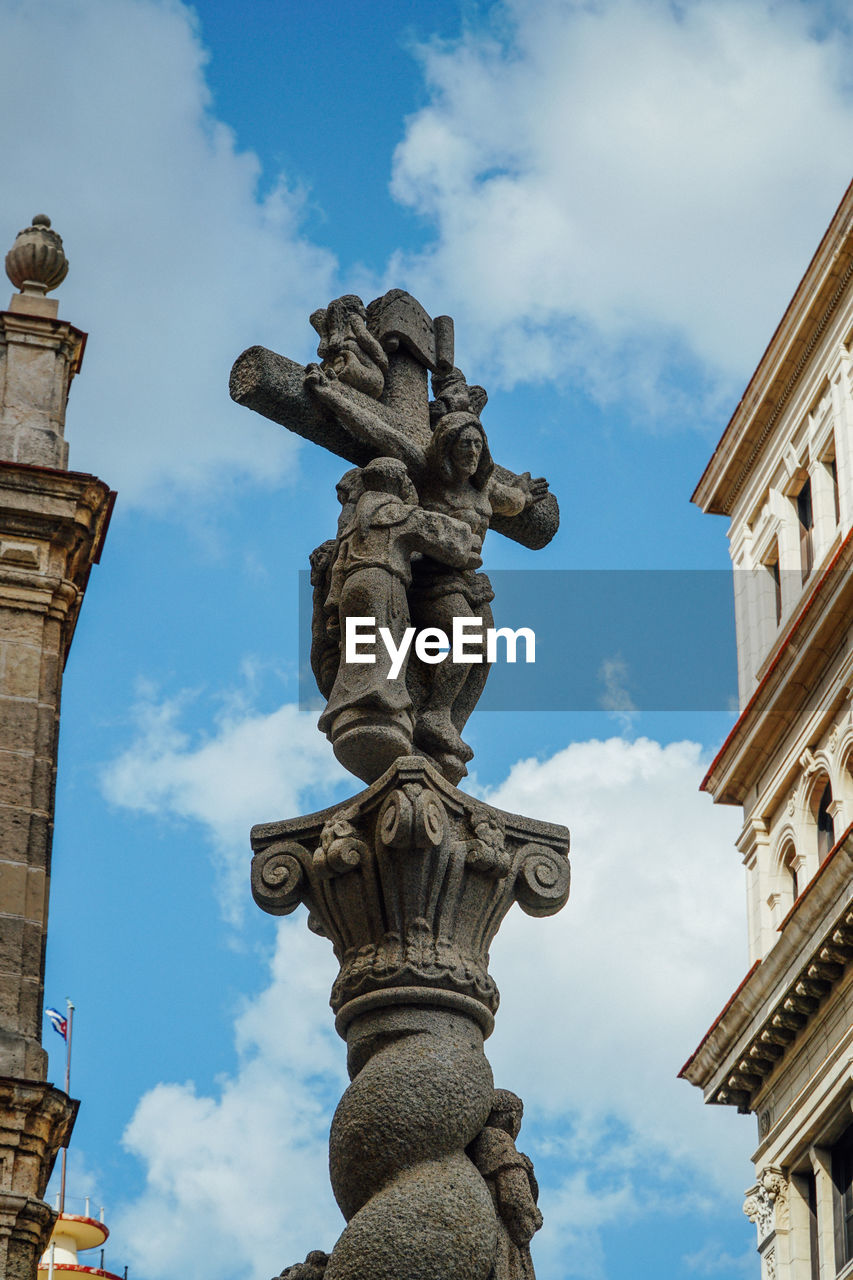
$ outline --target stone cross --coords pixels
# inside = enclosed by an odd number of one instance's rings
[[[370,785],[361,793],[320,813],[254,827],[252,889],[258,906],[276,916],[307,906],[309,928],[331,942],[341,968],[330,997],[338,1032],[347,1041],[350,1083],[336,1111],[330,1137],[330,1181],[347,1225],[330,1252],[316,1248],[280,1276],[286,1280],[535,1280],[529,1242],[542,1223],[532,1162],[516,1147],[523,1105],[513,1092],[496,1088],[482,1045],[492,1030],[500,996],[488,969],[490,945],[513,903],[534,917],[560,911],[569,896],[568,830],[485,805],[455,788],[472,753],[459,734],[483,687],[488,665],[412,664],[392,680],[385,667],[344,664],[339,637],[347,620],[370,612],[383,619],[392,638],[417,620],[442,628],[459,616],[489,624],[492,592],[478,557],[489,526],[533,549],[546,545],[558,527],[558,505],[544,483],[494,467],[479,415],[487,397],[453,366],[453,326],[448,316],[431,319],[411,295],[395,289],[365,307],[354,295],[339,298],[312,315],[321,365],[303,366],[258,346],[239,357],[231,374],[231,397],[357,465],[337,485],[341,507],[337,535],[311,554],[314,597],[312,668],[328,704],[320,722],[339,760]]]
[[[366,307],[366,328],[388,359],[383,389],[372,407],[425,447],[431,434],[427,372],[442,377],[453,369],[454,333],[452,318],[443,315],[432,319],[414,297],[402,290],[392,290]],[[238,357],[232,369],[229,388],[232,399],[356,465],[363,466],[382,451],[358,438],[350,428],[316,400],[305,384],[306,367],[261,346],[253,346]],[[531,549],[541,549],[552,539],[559,525],[559,509],[555,497],[551,494],[515,516],[494,515],[491,528]],[[496,466],[496,479],[508,483],[513,474]],[[320,346],[335,349],[337,334]],[[322,312],[315,312],[311,322],[319,325]],[[340,299],[330,305],[326,312],[349,299]],[[350,382],[357,394],[366,393]]]

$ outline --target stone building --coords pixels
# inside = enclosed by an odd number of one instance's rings
[[[19,290],[0,317],[0,1278],[31,1280],[57,1215],[42,1199],[58,1150],[69,1138],[77,1104],[46,1080],[47,1056],[41,1045],[44,968],[60,700],[62,674],[91,568],[100,556],[114,496],[100,479],[67,470],[68,450],[63,434],[70,381],[79,370],[87,335],[58,318],[57,302],[45,295],[65,278],[67,265],[60,238],[41,214],[20,234],[6,259],[7,274]]]
[[[681,1075],[702,1089],[707,1102],[734,1106],[757,1117],[756,1180],[743,1208],[756,1225],[763,1280],[821,1280],[853,1274],[853,897],[853,385],[853,188],[851,184],[809,265],[696,489],[694,500],[704,511],[727,516],[735,589],[740,715],[702,784],[717,803],[743,805],[744,824],[738,843],[746,870],[750,969],[683,1070]]]

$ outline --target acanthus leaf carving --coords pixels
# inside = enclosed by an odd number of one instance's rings
[[[760,1241],[766,1238],[775,1229],[785,1229],[788,1224],[788,1182],[779,1169],[768,1168],[761,1171],[757,1184],[747,1192],[743,1207],[743,1211],[749,1219],[755,1223]]]
[[[258,904],[276,914],[286,914],[301,900],[309,909],[309,928],[331,940],[341,967],[331,995],[336,1013],[352,999],[385,989],[410,987],[437,988],[475,1000],[494,1014],[500,997],[488,970],[488,950],[503,918],[516,899],[529,914],[548,915],[560,909],[568,895],[567,833],[563,829],[514,817],[457,791],[424,758],[407,756],[362,794],[320,814],[254,830],[253,890]]]

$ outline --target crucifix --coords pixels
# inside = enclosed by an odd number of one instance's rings
[[[231,375],[231,397],[353,463],[336,486],[341,508],[336,534],[313,552],[312,670],[327,704],[319,722],[340,762],[370,785],[358,795],[320,812],[253,828],[252,891],[258,906],[276,916],[307,906],[309,928],[331,941],[341,968],[330,995],[338,1032],[347,1041],[350,1084],[337,1107],[330,1134],[330,1177],[347,1225],[329,1253],[319,1248],[280,1274],[283,1280],[535,1280],[529,1242],[542,1223],[532,1162],[516,1146],[523,1105],[514,1092],[496,1088],[482,1046],[492,1029],[499,996],[488,968],[490,945],[513,902],[535,917],[560,911],[569,895],[568,833],[565,828],[500,811],[456,789],[472,753],[460,734],[488,675],[487,652],[456,664],[405,647],[413,632],[445,634],[460,619],[475,629],[491,623],[492,584],[480,570],[482,541],[489,526],[533,549],[544,546],[557,530],[559,509],[545,482],[495,466],[480,418],[487,394],[455,368],[452,320],[429,316],[411,295],[395,289],[366,306],[353,294],[336,299],[310,317],[319,335],[318,362],[303,366],[258,346],[238,357]],[[348,659],[343,636],[369,614],[388,638],[388,656],[369,665]]]
[[[370,783],[397,758],[415,751],[430,758],[453,784],[461,780],[472,754],[460,733],[484,686],[489,664],[436,666],[414,657],[392,679],[387,669],[366,670],[345,661],[341,637],[348,617],[380,615],[391,638],[404,637],[413,622],[448,632],[454,618],[467,618],[491,626],[491,584],[478,570],[483,537],[489,527],[535,550],[551,540],[559,524],[558,504],[544,482],[494,465],[479,417],[488,397],[454,366],[454,329],[450,316],[431,317],[409,293],[394,289],[365,306],[357,296],[347,295],[314,312],[310,321],[319,334],[318,362],[304,366],[259,346],[248,349],[235,361],[229,386],[232,398],[357,465],[338,486],[343,508],[336,538],[314,552],[312,567],[315,590],[312,667],[328,706],[320,722],[342,764]],[[379,467],[381,458],[398,465]]]

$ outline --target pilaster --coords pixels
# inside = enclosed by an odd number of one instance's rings
[[[539,917],[559,912],[569,896],[568,832],[564,828],[505,813],[458,791],[423,757],[401,757],[365,792],[323,813],[253,828],[252,892],[258,905],[272,914],[288,914],[302,901],[309,909],[308,927],[331,941],[341,968],[330,997],[339,1034],[347,1040],[350,1084],[337,1109],[329,1138],[332,1187],[348,1225],[331,1254],[335,1275],[345,1280],[371,1275],[423,1280],[452,1275],[477,1280],[504,1273],[492,1269],[500,1232],[485,1180],[495,1172],[479,1147],[498,1142],[508,1167],[523,1168],[513,1142],[520,1123],[520,1100],[495,1088],[482,1044],[493,1028],[499,996],[488,970],[488,948],[512,903]],[[516,1124],[498,1133],[493,1115],[508,1097],[518,1107]],[[533,1205],[522,1252],[542,1219]]]
[[[46,1246],[56,1214],[42,1199],[59,1148],[68,1142],[78,1105],[50,1084],[0,1076],[0,1274],[7,1280],[30,1280],[35,1275],[39,1256]]]
[[[42,1200],[59,1147],[67,1146],[78,1104],[45,1081],[47,1056],[41,1045],[43,989],[62,675],[92,564],[99,559],[114,496],[104,483],[92,476],[68,471],[64,427],[69,385],[80,366],[86,335],[57,316],[57,303],[44,295],[63,280],[68,268],[61,240],[44,215],[37,215],[18,236],[6,259],[7,274],[20,291],[0,315],[0,1276],[5,1280],[34,1280],[39,1256],[46,1246],[56,1214]]]
[[[111,504],[110,489],[94,477],[0,462],[0,920],[4,942],[0,955],[0,1073],[43,1080],[47,1061],[40,1040],[56,765],[62,673],[91,567],[98,557]]]

